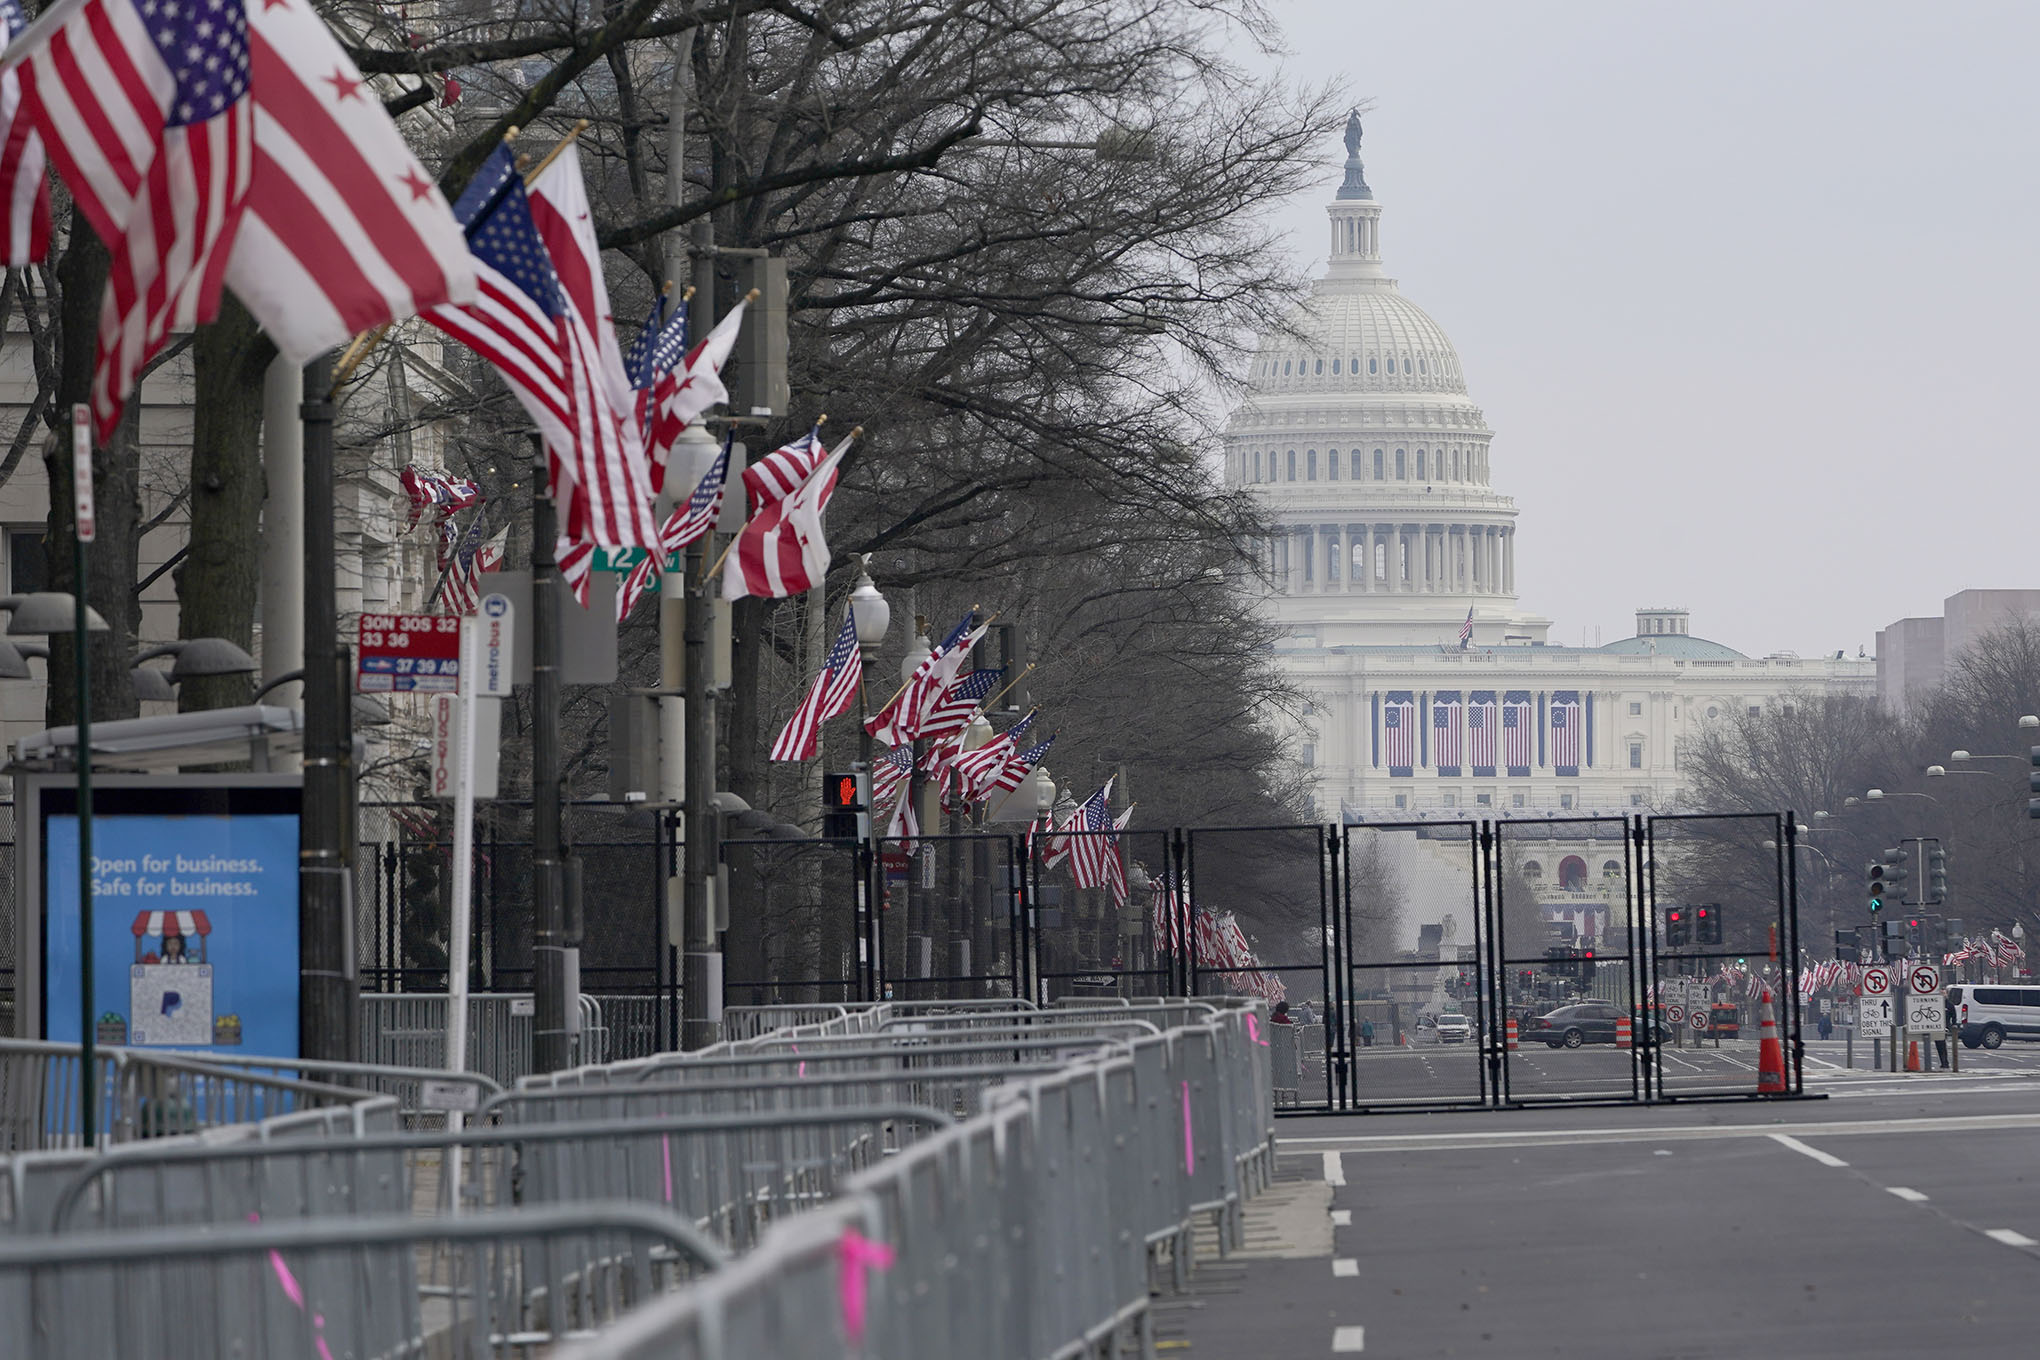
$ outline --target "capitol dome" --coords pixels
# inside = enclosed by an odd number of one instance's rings
[[[1487,472],[1491,429],[1469,394],[1459,357],[1443,328],[1385,273],[1380,250],[1381,207],[1366,182],[1359,152],[1361,129],[1357,114],[1348,122],[1346,177],[1329,209],[1329,263],[1306,300],[1263,340],[1247,372],[1247,394],[1228,427],[1227,480],[1263,498],[1274,531],[1261,552],[1273,610],[1296,646],[1454,644],[1470,618],[1475,643],[1542,641],[1549,621],[1523,615],[1514,608],[1514,499],[1494,492]]]

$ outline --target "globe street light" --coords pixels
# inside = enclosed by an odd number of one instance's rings
[[[879,943],[872,934],[877,917],[876,905],[883,890],[877,809],[871,805],[870,792],[874,778],[873,738],[868,728],[868,675],[873,654],[889,629],[890,606],[869,575],[869,554],[859,555],[859,574],[849,598],[860,657],[860,678],[857,690],[860,758],[866,781],[866,861],[859,937],[868,951],[871,982],[866,999],[877,999],[877,971],[881,965]]]

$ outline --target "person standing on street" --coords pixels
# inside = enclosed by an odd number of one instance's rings
[[[1360,1027],[1360,1036],[1364,1047],[1371,1047],[1374,1040],[1374,1026],[1371,1018],[1363,1017]]]

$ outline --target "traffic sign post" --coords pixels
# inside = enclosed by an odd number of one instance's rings
[[[1939,993],[1940,988],[1939,968],[1931,963],[1914,965],[1909,971],[1907,976],[1909,992],[1914,996],[1922,996]]]
[[[459,687],[462,618],[452,615],[400,615],[364,613],[360,618],[357,636],[357,688],[364,692],[455,692]]]

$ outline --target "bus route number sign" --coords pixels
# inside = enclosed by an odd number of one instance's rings
[[[364,614],[360,618],[357,640],[357,688],[364,692],[455,692],[459,686],[460,617],[453,615]]]

